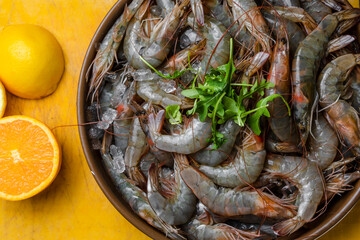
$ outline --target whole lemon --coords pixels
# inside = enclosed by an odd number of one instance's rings
[[[42,27],[35,25],[25,24],[19,25],[11,25],[3,29],[0,35],[0,79],[3,83],[8,91],[19,97],[31,99],[38,99],[52,94],[56,89],[63,73],[64,69],[64,56],[60,45],[54,36],[48,31]]]

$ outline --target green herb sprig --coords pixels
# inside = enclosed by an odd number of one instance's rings
[[[229,63],[210,70],[210,73],[206,74],[204,83],[200,83],[196,84],[197,75],[194,80],[192,85],[189,89],[183,90],[181,94],[186,97],[195,100],[193,108],[187,111],[187,115],[199,114],[199,119],[204,122],[207,117],[212,118],[212,138],[207,140],[213,144],[215,149],[219,148],[226,140],[223,134],[217,131],[217,125],[222,124],[231,119],[233,119],[239,126],[244,127],[246,122],[257,136],[261,134],[260,123],[260,118],[263,116],[270,117],[270,113],[267,109],[268,103],[279,97],[283,100],[287,107],[290,115],[290,107],[283,97],[279,94],[275,94],[264,98],[258,101],[254,109],[247,109],[244,100],[253,98],[254,93],[264,97],[265,90],[275,86],[274,84],[263,79],[260,83],[257,80],[254,84],[242,83],[231,83],[234,74],[236,70],[233,60],[233,39],[230,39],[230,52]],[[178,124],[182,122],[180,108],[177,104],[166,107],[166,118],[173,124]],[[186,71],[193,70],[189,62],[190,67],[182,71],[177,71],[172,75],[164,75],[158,71],[147,62],[140,56],[141,60],[155,72],[160,76],[167,79],[174,79],[179,77]],[[233,87],[240,87],[237,95]]]
[[[279,97],[283,99],[288,108],[290,116],[290,109],[284,98],[278,94],[272,95],[261,100],[257,103],[255,109],[248,109],[244,103],[245,99],[253,98],[255,93],[264,96],[265,90],[275,86],[273,83],[262,80],[259,84],[257,81],[253,84],[243,83],[231,83],[231,81],[236,69],[233,62],[233,41],[231,38],[230,43],[230,55],[228,63],[215,69],[211,69],[210,73],[205,75],[205,80],[204,84],[199,83],[197,87],[193,85],[190,89],[182,91],[182,95],[191,99],[195,99],[195,103],[193,108],[187,111],[187,115],[199,114],[199,118],[202,122],[208,117],[212,119],[212,137],[210,140],[214,145],[215,148],[219,148],[226,140],[223,135],[217,131],[217,125],[222,124],[231,119],[233,119],[239,126],[243,127],[247,123],[257,135],[261,135],[260,124],[260,119],[262,115],[269,117],[270,115],[267,109],[269,101]],[[234,87],[240,87],[239,94],[236,93]]]

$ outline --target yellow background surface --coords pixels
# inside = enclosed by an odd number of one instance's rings
[[[43,192],[33,198],[19,202],[11,202],[0,200],[0,240],[20,239],[27,240],[34,239],[38,240],[47,239],[119,239],[123,240],[134,239],[149,239],[120,215],[102,193],[90,172],[83,154],[77,127],[56,128],[54,131],[63,152],[63,165],[57,178],[51,186]],[[57,90],[53,95],[41,100],[24,100],[8,94],[8,105],[5,116],[22,114],[36,118],[44,122],[51,128],[61,125],[77,124],[76,113],[76,99],[78,80],[83,59],[92,37],[101,21],[111,7],[117,1],[113,0],[0,0],[0,28],[10,24],[29,23],[41,25],[54,34],[63,48],[66,64],[66,69],[61,82]],[[360,239],[360,206],[358,204],[344,220],[321,239],[342,240]],[[360,1],[353,1],[358,6]]]

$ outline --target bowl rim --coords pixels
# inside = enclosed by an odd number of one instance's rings
[[[96,53],[96,46],[100,43],[107,32],[122,12],[125,5],[130,0],[118,0],[112,7],[101,22],[94,35],[89,45],[84,58],[79,79],[77,95],[77,113],[78,129],[83,151],[88,165],[92,174],[100,188],[106,197],[120,214],[134,226],[152,239],[167,239],[164,234],[153,227],[136,215],[126,203],[122,202],[120,195],[116,191],[114,185],[109,181],[109,177],[104,174],[104,169],[99,169],[98,164],[98,160],[95,156],[95,151],[91,149],[91,145],[87,133],[87,126],[81,124],[86,123],[86,115],[85,113],[87,104],[86,95],[88,88],[86,80],[86,77],[88,70],[92,63]],[[355,185],[354,189],[343,195],[348,198],[340,209],[331,213],[331,215],[322,220],[319,225],[312,229],[307,230],[304,235],[300,235],[301,239],[318,239],[337,225],[351,210],[356,204],[360,196],[360,180]]]

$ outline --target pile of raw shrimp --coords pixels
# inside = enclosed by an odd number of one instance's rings
[[[153,227],[162,231],[171,239],[270,239],[292,234],[325,212],[327,206],[335,196],[352,189],[352,183],[360,177],[357,160],[360,149],[359,113],[360,109],[360,45],[358,37],[360,30],[360,9],[354,9],[347,1],[289,0],[242,1],[238,0],[181,0],[132,0],[126,7],[102,41],[88,76],[89,90],[88,120],[95,123],[88,131],[94,149],[99,150],[105,167],[118,190],[131,209]],[[214,69],[229,63],[231,38],[234,42],[233,52],[235,72],[230,80],[234,83],[247,83],[249,87],[257,81],[264,79],[273,84],[262,93],[246,100],[247,107],[253,105],[261,99],[279,93],[291,108],[291,115],[284,100],[278,98],[267,104],[268,116],[261,118],[261,135],[256,135],[248,125],[240,126],[231,118],[216,128],[227,140],[216,150],[209,140],[212,136],[211,116],[201,121],[197,113],[187,114],[197,102],[182,95],[182,91],[193,86],[204,86],[204,77]],[[165,112],[166,107],[175,105],[179,108],[181,123],[170,122]]]

